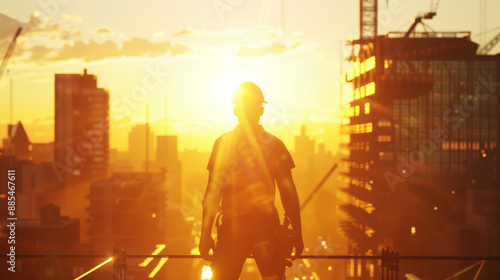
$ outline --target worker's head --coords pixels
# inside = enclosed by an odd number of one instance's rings
[[[259,124],[259,120],[263,113],[264,109],[262,105],[263,103],[267,103],[264,99],[262,91],[255,83],[249,82],[245,82],[240,85],[236,91],[233,96],[233,104],[235,104],[234,113],[238,118],[239,124],[244,125],[255,126]]]

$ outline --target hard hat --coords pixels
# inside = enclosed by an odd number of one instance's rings
[[[235,104],[241,102],[245,103],[253,101],[259,103],[263,103],[267,104],[267,103],[264,98],[262,91],[259,86],[252,82],[243,82],[234,93],[232,103],[230,104]]]

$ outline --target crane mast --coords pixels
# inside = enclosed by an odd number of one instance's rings
[[[12,40],[0,66],[0,79],[2,75],[9,59],[10,57],[11,56],[16,44],[16,41],[22,30],[22,29],[23,28],[19,27],[16,32]]]
[[[378,4],[378,0],[360,0],[360,37],[359,42],[362,46],[366,44],[372,40],[377,36],[377,31]]]

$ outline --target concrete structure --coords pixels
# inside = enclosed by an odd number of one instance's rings
[[[345,202],[341,207],[346,216],[341,226],[349,239],[349,253],[356,255],[379,254],[382,248],[388,246],[406,255],[498,255],[500,214],[499,204],[488,203],[487,212],[470,208],[474,197],[485,191],[495,198],[500,198],[498,166],[499,95],[498,84],[500,80],[500,56],[475,55],[478,45],[470,41],[470,33],[414,33],[414,37],[403,37],[403,34],[391,33],[386,36],[379,36],[362,48],[357,56],[351,58],[351,67],[342,77],[343,84],[341,132],[350,135],[347,145],[350,153],[344,162],[349,169],[341,179],[350,184],[338,194]],[[444,278],[459,270],[460,265],[456,263],[443,266],[426,266],[416,261],[406,267],[421,278]],[[373,261],[359,261],[349,263],[349,279],[372,279],[378,267]],[[492,279],[498,277],[498,271],[482,271]]]

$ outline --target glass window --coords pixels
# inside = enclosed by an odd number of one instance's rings
[[[401,130],[401,135],[402,139],[408,139],[408,133],[409,135],[408,129],[404,128],[402,129]]]
[[[447,93],[450,91],[450,83],[447,81],[449,80],[445,81],[442,84],[442,92]]]
[[[401,112],[403,116],[407,116],[409,114],[408,109],[408,105],[406,104],[402,104],[401,109],[402,112]]]
[[[440,92],[441,90],[440,83],[438,82],[434,82],[433,92],[434,91],[436,93]]]
[[[391,142],[391,135],[378,135],[378,141],[381,142]]]
[[[473,129],[473,138],[474,140],[478,140],[479,138],[479,129]]]
[[[481,139],[483,140],[487,140],[488,138],[488,130],[486,129],[481,129]]]
[[[442,96],[442,100],[443,104],[448,104],[450,100],[450,94],[448,93],[443,93]]]
[[[385,119],[380,119],[378,123],[378,126],[381,127],[388,127],[392,124],[391,123],[389,120]]]
[[[410,118],[410,122],[409,126],[413,128],[416,127],[417,127],[417,118],[412,116]]]

